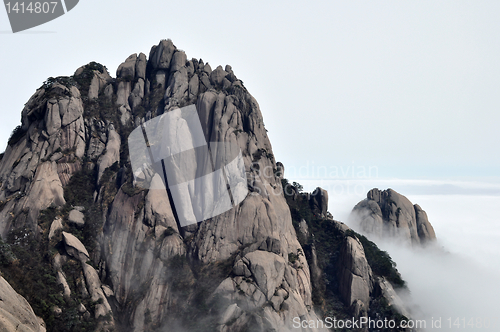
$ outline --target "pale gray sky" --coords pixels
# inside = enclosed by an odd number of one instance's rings
[[[148,55],[150,48],[162,39],[170,38],[178,48],[185,50],[189,58],[202,58],[213,66],[231,64],[236,74],[259,102],[276,156],[288,168],[301,168],[311,175],[315,167],[336,167],[339,177],[355,166],[356,171],[376,167],[378,177],[420,178],[498,176],[500,168],[499,142],[500,104],[500,2],[496,1],[241,1],[146,1],[132,0],[110,1],[82,0],[72,11],[53,21],[22,33],[12,34],[5,11],[0,10],[1,79],[0,86],[0,151],[4,148],[11,131],[18,124],[24,104],[48,76],[71,75],[80,66],[94,60],[106,65],[113,76],[119,64],[131,54],[141,52]]]

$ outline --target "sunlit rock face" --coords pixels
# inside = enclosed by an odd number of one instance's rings
[[[371,190],[367,194],[367,198],[358,203],[353,209],[350,218],[353,224],[357,225],[362,232],[379,238],[388,237],[400,240],[411,245],[423,245],[435,241],[436,237],[433,227],[428,220],[427,215],[418,204],[414,205],[404,196],[391,189],[382,191],[376,188]]]
[[[0,302],[0,330],[5,331],[15,331],[38,332],[44,332],[46,331],[44,322],[40,318],[36,316],[31,307],[24,297],[18,294],[4,278],[0,276],[0,296],[2,300]]]

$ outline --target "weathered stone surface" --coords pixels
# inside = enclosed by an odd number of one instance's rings
[[[89,100],[96,99],[99,97],[99,93],[112,79],[109,75],[109,73],[105,69],[103,73],[102,73],[96,70],[93,71],[94,75],[89,86],[88,97]]]
[[[237,276],[243,276],[248,278],[249,277],[252,275],[246,264],[241,260],[240,260],[236,262],[233,268],[233,273]]]
[[[55,235],[57,231],[62,230],[63,226],[62,224],[62,220],[60,217],[56,217],[52,223],[49,231],[49,235],[48,236],[49,240]]]
[[[146,79],[146,75],[147,59],[145,54],[144,53],[140,53],[137,59],[135,66],[135,74],[137,78],[144,80]]]
[[[176,221],[168,197],[167,191],[160,189],[151,189],[146,197],[145,204],[145,215],[144,222],[149,226],[153,227],[158,226],[162,226],[166,228],[171,227],[175,232],[179,233]],[[158,185],[162,184],[162,180],[158,174],[155,174],[152,182],[155,187]]]
[[[424,243],[435,240],[436,238],[435,232],[433,228],[428,219],[426,212],[417,204],[414,205],[416,217],[417,232],[421,242]]]
[[[418,205],[414,205],[404,196],[391,189],[383,191],[376,189],[371,189],[367,195],[367,199],[360,202],[354,207],[350,217],[351,221],[359,226],[362,232],[373,235],[380,238],[385,237],[390,237],[399,239],[408,244],[416,245],[425,243],[436,239],[435,233],[432,226],[429,222],[426,213]]]
[[[188,97],[188,86],[189,88],[187,71],[184,66],[174,73],[169,85],[166,90],[165,95],[165,99],[168,100],[165,107],[167,110],[175,106],[177,106]]]
[[[158,69],[166,69],[170,67],[170,63],[174,52],[175,52],[175,47],[170,39],[166,40],[162,40],[158,46],[154,46],[151,50],[149,58],[153,68]]]
[[[77,162],[73,163],[57,163],[57,173],[61,182],[62,186],[65,187],[69,182],[73,174],[77,173],[77,172],[81,171],[82,167],[81,163]]]
[[[131,114],[127,109],[125,106],[121,105],[118,110],[120,113],[121,114],[120,119],[120,123],[125,126],[126,125],[128,124],[131,118]],[[103,144],[103,148],[104,150],[104,146]]]
[[[176,51],[173,55],[171,63],[170,70],[172,72],[178,71],[180,68],[185,67],[187,61],[187,57],[184,51]]]
[[[264,293],[268,299],[270,299],[280,284],[284,276],[285,262],[283,258],[275,254],[258,250],[248,254],[244,257],[249,261],[249,268],[256,281],[257,284]]]
[[[117,75],[117,78],[121,78],[132,79],[135,77],[135,73],[137,57],[137,54],[132,54],[118,67],[116,75]]]
[[[210,77],[210,79],[211,83],[217,86],[221,86],[223,81],[223,80],[228,73],[224,71],[225,70],[221,68],[223,67],[219,65],[215,70],[211,72]]]
[[[111,102],[113,95],[114,91],[113,86],[112,84],[108,84],[105,88],[104,90],[104,94],[106,98],[109,102]]]
[[[357,300],[361,301],[368,309],[370,302],[370,293],[373,289],[372,272],[370,267],[366,259],[363,247],[358,239],[348,236],[341,252],[339,268],[339,288],[342,297],[347,306],[350,306]]]
[[[91,296],[92,301],[96,302],[98,301],[102,302],[96,305],[95,312],[95,318],[103,317],[112,312],[111,308],[103,291],[101,287],[101,283],[97,271],[91,266],[84,262],[82,262],[82,265],[86,283],[89,292]]]
[[[79,90],[75,87],[71,87],[70,91],[71,97],[59,101],[59,108],[60,114],[62,118],[62,126],[66,126],[77,119],[83,115],[83,105],[80,96]]]
[[[313,210],[318,212],[320,216],[325,217],[326,217],[328,209],[328,195],[327,191],[319,187],[317,187],[312,193],[310,196],[310,200],[309,200],[311,207]]]
[[[89,259],[89,254],[84,245],[75,236],[71,234],[66,232],[62,232],[64,244],[69,255],[78,259],[85,262]]]
[[[199,85],[199,80],[198,75],[195,75],[190,79],[188,89],[190,98],[194,98],[198,93]]]
[[[390,282],[386,278],[382,277],[383,278],[377,278],[377,282],[382,294],[387,301],[390,306],[396,307],[399,312],[403,315],[407,317],[411,317],[410,313],[404,303],[394,289]]]
[[[33,311],[30,305],[25,298],[18,294],[4,278],[0,276],[0,330],[8,332],[20,331],[27,332],[41,332],[45,330],[40,321]]]
[[[202,73],[199,78],[200,82],[200,86],[199,91],[204,92],[212,88],[212,86],[210,82],[209,77],[206,73]]]
[[[113,125],[108,126],[108,137],[106,147],[106,152],[98,161],[98,182],[100,181],[101,177],[105,170],[107,168],[111,166],[116,162],[120,162],[120,151],[121,139],[119,135],[115,130]]]
[[[106,285],[102,285],[101,287],[105,296],[108,297],[114,296],[114,292],[113,291],[110,287]]]
[[[46,128],[48,135],[52,135],[58,131],[61,127],[61,118],[59,110],[59,104],[56,99],[52,99],[47,102],[47,111],[45,117]]]
[[[166,83],[166,75],[165,71],[161,70],[158,70],[156,73],[155,78],[156,84],[160,85],[164,87],[165,87]]]
[[[242,314],[242,310],[238,306],[235,302],[227,308],[219,321],[219,325],[223,325],[238,318]]]
[[[309,232],[308,228],[307,223],[303,218],[299,224],[299,231],[302,236],[306,239],[309,237]]]
[[[95,74],[93,78],[92,77],[91,83],[89,87],[88,96],[89,100],[96,99],[98,98],[99,92],[99,79]]]
[[[116,105],[118,106],[122,105],[126,107],[127,109],[131,109],[130,108],[129,102],[128,102],[131,91],[131,82],[127,81],[122,81],[118,83]]]
[[[48,161],[43,163],[38,167],[28,194],[24,199],[23,208],[29,211],[29,217],[34,221],[38,215],[39,211],[45,209],[53,204],[56,206],[61,206],[65,204],[63,188],[57,172],[57,163]]]
[[[85,143],[85,125],[82,117],[80,117],[63,128],[62,129],[60,139],[60,147],[62,151],[66,151],[75,150],[74,154],[79,158],[83,157],[86,148]]]
[[[140,77],[137,82],[134,86],[134,88],[131,93],[128,99],[129,103],[130,106],[132,110],[136,108],[136,107],[140,105],[144,97],[144,80]]]
[[[203,71],[209,75],[213,72],[212,71],[211,67],[208,63],[208,62],[204,65],[203,70]]]
[[[65,298],[65,299],[69,300],[71,297],[71,290],[64,275],[61,271],[58,271],[57,274],[57,280],[60,285],[62,285],[63,289],[63,294]]]
[[[76,226],[83,227],[85,224],[84,218],[84,214],[78,210],[75,209],[69,212],[68,221],[71,223],[75,224]]]

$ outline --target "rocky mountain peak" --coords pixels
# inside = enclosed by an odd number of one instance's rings
[[[18,292],[24,295],[37,315],[42,316],[51,331],[161,331],[165,330],[216,331],[287,331],[293,328],[294,318],[317,321],[319,312],[327,312],[333,302],[344,314],[369,315],[380,299],[381,278],[387,278],[384,288],[392,297],[390,282],[402,282],[388,257],[382,259],[389,268],[382,272],[369,258],[381,254],[374,246],[333,218],[328,211],[328,193],[320,188],[307,196],[295,187],[287,194],[283,165],[275,160],[259,106],[229,65],[213,68],[201,59],[190,59],[169,40],[163,40],[148,53],[131,54],[118,68],[114,78],[104,66],[94,61],[77,69],[73,76],[50,78],[34,93],[21,112],[22,124],[14,130],[0,164],[0,259],[2,273]],[[185,226],[179,222],[178,206],[164,175],[170,170],[178,171],[178,163],[162,161],[163,172],[144,166],[139,173],[132,168],[137,152],[128,142],[135,129],[147,150],[154,145],[148,132],[155,121],[189,108],[196,112],[196,124],[209,148],[230,147],[227,155],[236,156],[244,172],[245,196],[233,206],[196,223]],[[187,184],[180,203],[196,209],[214,197],[194,194],[197,188]],[[203,160],[193,158],[183,165],[196,173]],[[185,145],[193,138],[193,129],[175,137]],[[178,117],[179,123],[169,134],[180,128],[188,128],[186,118]],[[230,188],[232,172],[227,172],[228,182],[216,188]],[[137,185],[147,175],[149,187]],[[424,211],[416,210],[415,216],[425,217]],[[33,293],[32,284],[43,285]],[[432,229],[421,227],[423,235]],[[331,283],[335,288],[327,291],[326,285]]]
[[[350,217],[354,223],[358,225],[363,232],[380,238],[385,237],[391,237],[400,239],[409,244],[419,245],[434,241],[436,237],[434,230],[428,219],[427,215],[418,204],[413,205],[406,197],[398,193],[394,189],[381,190],[374,188],[367,193],[367,198],[356,205],[353,209]]]

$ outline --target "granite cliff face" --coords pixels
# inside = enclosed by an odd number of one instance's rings
[[[323,254],[314,248],[320,245],[312,239],[320,232],[311,230],[312,220],[307,219],[301,227],[292,218],[290,197],[283,193],[283,165],[275,161],[257,101],[248,92],[229,66],[213,69],[201,60],[190,59],[169,40],[163,40],[146,54],[131,55],[119,66],[115,78],[111,77],[104,66],[94,62],[80,68],[70,77],[49,78],[32,96],[23,109],[21,126],[15,129],[0,162],[0,223],[2,272],[15,289],[23,294],[52,331],[185,331],[293,331],[293,319],[317,320],[319,311],[324,313],[325,281],[331,274],[338,283],[332,291],[342,297],[341,312],[367,315],[370,300],[375,298],[380,277],[372,273],[360,240],[341,224],[332,220],[327,210],[327,192],[321,189],[307,200],[307,206],[301,211],[309,211],[328,228],[334,226],[338,242],[334,271],[331,264],[322,264]],[[127,139],[134,129],[157,116],[188,105],[195,104],[207,142],[229,143],[240,148],[243,157],[249,194],[239,206],[201,223],[180,227],[171,198],[159,183],[163,181],[158,174],[152,176],[151,190],[136,186],[132,172]],[[295,199],[301,200],[301,194],[295,189]],[[39,291],[33,291],[32,283],[38,283]]]
[[[436,237],[433,227],[428,220],[426,212],[417,204],[414,205],[404,196],[391,189],[382,191],[378,189],[372,189],[367,194],[367,198],[359,203],[354,207],[350,217],[354,223],[358,224],[362,232],[375,236],[379,238],[386,237],[390,237],[400,239],[406,243],[414,245],[426,244],[435,241]]]
[[[4,278],[0,277],[0,330],[5,331],[45,332],[46,331],[43,320],[35,315],[31,307],[24,297],[18,294]]]

